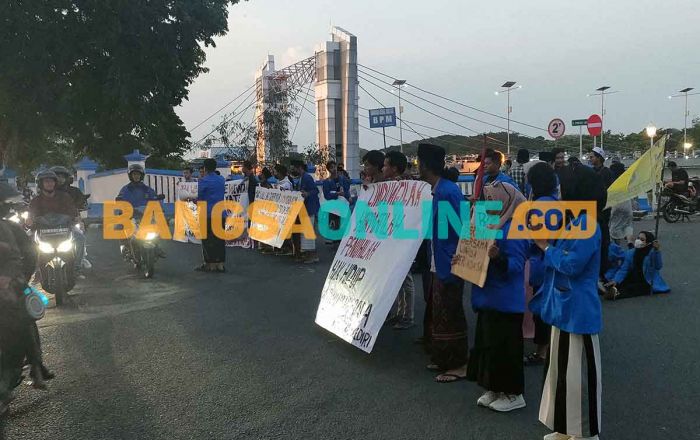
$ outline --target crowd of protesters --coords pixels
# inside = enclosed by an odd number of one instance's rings
[[[597,438],[601,424],[601,365],[599,335],[602,327],[601,298],[614,299],[670,291],[661,276],[662,261],[659,243],[651,232],[642,231],[634,238],[631,202],[606,209],[608,187],[626,170],[620,162],[606,168],[604,150],[595,147],[590,156],[590,166],[584,165],[579,158],[568,158],[562,149],[542,153],[534,160],[526,149],[518,150],[514,164],[497,151],[487,148],[482,158],[483,175],[477,200],[500,201],[500,209],[488,213],[498,216],[498,223],[490,226],[504,233],[488,247],[489,262],[484,286],[471,285],[471,306],[477,315],[473,347],[469,347],[466,316],[462,304],[466,282],[452,273],[460,232],[449,226],[447,237],[438,237],[435,229],[432,237],[422,242],[415,261],[400,288],[385,324],[399,330],[413,327],[416,290],[413,274],[421,274],[425,308],[423,336],[417,339],[431,356],[427,368],[436,372],[435,380],[443,384],[464,380],[476,382],[484,391],[475,404],[503,413],[525,407],[525,366],[541,365],[545,371],[538,419],[552,431],[544,440]],[[420,179],[430,184],[433,198],[433,223],[437,222],[438,204],[449,203],[457,213],[465,197],[457,182],[460,170],[445,168],[445,150],[437,145],[419,144],[417,170],[399,151],[370,151],[362,157],[361,188],[388,180]],[[591,238],[558,240],[506,239],[517,207],[526,201],[596,201],[597,228]],[[290,173],[283,164],[263,169],[257,177],[249,161],[242,165],[250,202],[254,201],[256,186],[301,191],[309,219],[315,225],[320,207],[320,191],[325,200],[345,200],[351,207],[358,196],[351,188],[349,175],[334,160],[324,164],[329,174],[319,188],[302,161],[292,161]],[[295,233],[281,249],[265,248],[263,252],[294,256],[302,263],[317,263],[316,241]],[[213,203],[223,198],[223,178],[213,175],[215,161],[206,161],[200,179],[199,198]],[[222,244],[203,244],[205,264],[221,270]],[[532,315],[536,351],[525,355],[524,332],[528,310]],[[329,220],[332,231],[340,229],[341,217],[330,213]],[[337,245],[338,240],[326,240],[327,245]],[[191,179],[192,169],[184,175]]]

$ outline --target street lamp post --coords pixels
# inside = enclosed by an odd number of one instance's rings
[[[656,221],[655,228],[655,236],[658,240],[658,235],[659,223],[661,212],[661,187],[657,181],[655,184],[655,195],[657,199]],[[652,124],[646,127],[646,133],[650,140],[650,148],[653,148],[654,138],[657,132],[657,128]],[[653,173],[653,170],[656,168],[652,162],[650,167],[650,173]],[[650,157],[653,157],[651,150],[649,151]],[[662,172],[662,181],[663,179],[663,170]],[[662,156],[662,162],[664,159]]]
[[[515,87],[516,81],[507,81],[501,86],[504,90],[494,92],[497,97],[500,93],[507,92],[507,154],[510,158],[510,115],[512,111],[510,104],[510,94],[511,90],[519,89],[522,88],[522,84]]]
[[[601,148],[604,148],[603,142],[604,132],[605,108],[605,96],[611,94],[618,93],[618,91],[611,92],[607,91],[612,87],[608,86],[603,86],[596,89],[597,93],[589,94],[586,96],[601,96],[601,125],[600,144]]]
[[[680,97],[685,97],[684,127],[684,141],[683,143],[684,149],[690,148],[687,139],[687,120],[689,115],[688,106],[688,96],[698,95],[700,92],[693,93],[689,94],[690,90],[691,91],[695,89],[691,87],[681,89],[678,94],[669,96],[669,99]]]
[[[403,118],[402,114],[403,112],[401,100],[401,89],[404,84],[405,86],[406,80],[396,79],[392,85],[397,87],[398,91],[399,109],[399,117],[400,139],[400,150],[403,154],[402,128],[402,122]]]

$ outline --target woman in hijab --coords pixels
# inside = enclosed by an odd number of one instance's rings
[[[525,407],[524,393],[523,348],[523,332],[522,328],[525,302],[524,269],[528,244],[527,240],[507,239],[513,215],[518,205],[526,200],[516,187],[508,183],[498,181],[484,186],[484,194],[487,201],[501,202],[498,225],[489,225],[502,231],[502,237],[489,246],[488,252],[490,259],[486,278],[483,288],[472,284],[472,306],[477,315],[475,343],[470,355],[467,372],[467,379],[476,382],[487,391],[478,399],[477,404],[500,412],[506,412]]]
[[[597,439],[600,431],[602,386],[600,349],[598,335],[602,327],[602,314],[597,289],[600,266],[601,227],[596,227],[593,237],[582,239],[568,237],[550,242],[546,240],[534,240],[544,253],[543,261],[544,273],[542,285],[530,304],[530,309],[546,323],[552,326],[549,354],[545,363],[546,373],[539,413],[539,420],[554,432],[545,436],[544,440]],[[595,183],[599,180],[594,170],[587,167],[579,166],[572,168],[569,176],[562,181],[562,199],[568,201],[598,201],[600,189]]]
[[[646,231],[641,231],[635,241],[633,250],[627,251],[624,261],[612,280],[608,285],[609,289],[605,298],[612,300],[659,293],[669,293],[670,289],[661,276],[660,271],[663,266],[659,243],[655,238],[653,233]]]

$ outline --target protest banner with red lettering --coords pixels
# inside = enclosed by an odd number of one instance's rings
[[[378,335],[413,262],[424,235],[422,220],[422,204],[432,200],[430,185],[422,181],[404,180],[370,184],[367,189],[361,192],[350,221],[349,231],[342,239],[323,288],[315,322],[320,326],[335,334],[345,341],[368,353],[372,350]],[[366,231],[367,222],[357,216],[365,217],[363,211],[379,220],[386,220],[388,237],[382,238],[376,229],[369,231],[362,238],[362,230]],[[389,203],[388,212],[379,213],[381,201]],[[401,218],[393,216],[402,210]],[[392,203],[402,204],[398,210]]]
[[[264,235],[268,229],[268,226],[258,223],[251,219],[250,232],[255,238],[255,240],[272,246],[276,248],[281,248],[285,240],[283,235],[285,226],[289,218],[295,219],[304,200],[300,191],[286,191],[278,189],[269,189],[258,186],[256,189],[255,201],[257,206],[260,203],[269,204],[270,208],[261,207],[261,211],[265,216],[274,218],[274,222],[278,225],[277,233],[272,236],[259,239],[262,235],[256,235],[256,231]],[[296,204],[293,202],[302,202]]]

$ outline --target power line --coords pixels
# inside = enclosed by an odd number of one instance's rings
[[[226,119],[226,116],[223,121],[215,126],[214,129],[194,143],[198,145],[207,138],[215,132],[222,126],[226,123],[232,121]],[[238,114],[238,118],[236,122],[240,121],[240,119],[245,112],[252,107],[257,103],[257,99],[253,99],[253,101],[243,110]],[[235,117],[235,110],[231,114]]]
[[[404,90],[404,93],[422,100],[442,109],[466,118],[471,120],[503,130],[507,130],[507,128],[496,125],[470,116],[448,108],[424,98],[420,96]],[[367,75],[383,83],[388,85],[388,83],[385,83],[374,76],[361,71],[361,75]],[[363,79],[379,88],[388,92],[386,89],[384,89],[365,77]],[[403,100],[410,103],[415,106],[421,108],[414,103],[413,103],[403,98]],[[467,129],[477,134],[481,134],[475,130],[469,128]]]
[[[201,126],[230,105],[246,93],[255,87],[255,84],[251,86],[243,92],[234,98],[222,107],[205,119],[199,123],[189,131],[192,132]],[[247,97],[243,100],[245,101],[250,97]]]
[[[452,120],[448,119],[433,112],[424,108],[417,104],[409,100],[403,99],[402,100],[414,106],[423,111],[450,123],[454,124],[475,134],[479,135],[483,134],[473,129]],[[368,79],[366,78],[362,78],[366,81],[384,91],[390,94],[390,92]],[[492,137],[488,136],[486,137],[497,143],[502,143],[504,142]]]
[[[440,142],[447,143],[461,147],[470,148],[474,148],[481,149],[481,144],[477,147],[472,147],[465,143],[464,144],[457,142],[443,139],[433,136],[428,136],[423,133],[419,133],[414,130],[414,132],[423,138],[423,139],[430,138]],[[437,131],[441,133],[450,135],[455,136],[460,136],[459,134],[447,131],[433,127],[424,125],[414,121],[410,121],[400,118],[396,118],[398,119],[408,126],[410,124],[432,130]],[[478,142],[478,140],[470,138],[465,138],[471,142]],[[363,110],[368,111],[370,110],[361,106],[357,106]]]
[[[408,84],[412,87],[425,93],[445,100],[469,109],[485,114],[504,120],[509,119],[500,115],[483,110],[460,102],[435,93],[429,91],[421,88],[417,86],[413,83],[407,81],[406,84]],[[526,123],[510,119],[510,122],[543,131],[548,131],[544,128],[540,127]],[[358,66],[367,69],[391,79],[396,81],[396,78],[381,72],[368,66],[363,65],[358,63]]]
[[[305,91],[304,101],[301,108],[305,108],[306,101],[309,96],[311,85],[313,83],[309,83],[309,84]],[[301,115],[301,110],[297,116],[295,125],[291,138],[291,140],[293,140],[296,130],[298,126]],[[295,97],[295,101],[296,103],[296,99]]]

